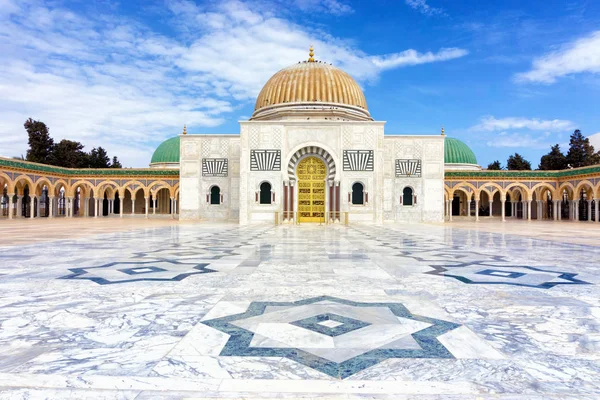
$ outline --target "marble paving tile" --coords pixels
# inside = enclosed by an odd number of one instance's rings
[[[0,398],[239,398],[452,399],[584,399],[600,397],[600,289],[600,247],[500,233],[435,225],[267,226],[218,225],[205,223],[164,226],[41,242],[0,247]],[[199,265],[209,273],[193,270]],[[104,279],[106,285],[88,278]],[[183,279],[172,279],[190,273]]]

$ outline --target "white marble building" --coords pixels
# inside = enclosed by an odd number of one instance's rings
[[[313,60],[311,51],[310,59],[279,71],[266,84],[259,94],[253,116],[250,121],[240,121],[240,134],[184,134],[180,136],[180,219],[192,219],[234,221],[244,224],[278,220],[284,223],[324,222],[344,222],[346,217],[352,222],[423,221],[442,222],[444,217],[444,136],[383,135],[385,122],[372,120],[360,87],[348,74],[328,64]]]

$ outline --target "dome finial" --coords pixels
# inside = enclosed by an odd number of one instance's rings
[[[186,125],[184,123],[183,134],[184,135],[188,134],[187,133]]]
[[[442,125],[441,131],[441,135],[444,136],[445,136],[445,131],[443,126]]]
[[[308,62],[315,62],[314,57],[314,50],[312,45],[311,44],[309,51],[309,57]]]

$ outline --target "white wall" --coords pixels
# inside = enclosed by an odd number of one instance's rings
[[[336,179],[340,185],[340,210],[350,212],[350,222],[419,221],[443,222],[444,137],[440,135],[430,136],[384,136],[384,122],[307,121],[241,121],[240,135],[181,135],[181,219],[231,220],[238,221],[242,224],[274,221],[274,212],[283,211],[283,183],[288,180],[288,161],[297,150],[306,146],[318,146],[326,150],[334,159],[336,166]],[[250,149],[281,150],[281,171],[250,171]],[[374,171],[343,171],[343,150],[374,150]],[[225,178],[214,178],[202,177],[202,158],[229,158],[229,175]],[[400,178],[395,176],[395,159],[422,159],[422,177],[408,177]],[[353,184],[358,181],[363,183],[368,194],[368,202],[364,205],[353,205],[347,200]],[[274,204],[263,205],[256,201],[255,195],[262,181],[271,183],[275,198]],[[213,206],[206,203],[206,197],[212,184],[219,185],[225,198],[223,205]],[[405,186],[411,186],[417,196],[417,204],[412,207],[400,206],[400,197]]]
[[[227,221],[237,221],[239,217],[239,173],[240,167],[239,158],[240,140],[238,135],[195,135],[189,134],[180,136],[181,140],[180,157],[180,219],[193,219]],[[202,175],[202,158],[228,158],[228,172],[227,177],[206,177]],[[207,202],[207,197],[210,193],[210,188],[214,185],[218,185],[223,196],[223,204],[213,205]]]

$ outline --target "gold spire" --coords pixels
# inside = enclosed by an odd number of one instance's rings
[[[184,135],[188,134],[187,133],[186,125],[184,123],[183,134]]]
[[[443,126],[442,125],[441,131],[441,135],[444,136],[445,136],[445,131]]]
[[[308,62],[315,62],[314,55],[314,50],[312,45],[311,44],[309,51],[309,57]]]

